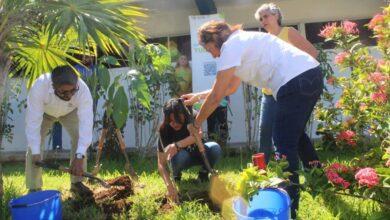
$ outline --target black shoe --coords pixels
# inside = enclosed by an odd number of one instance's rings
[[[76,196],[78,196],[82,198],[86,198],[93,197],[93,192],[86,186],[81,182],[76,182],[78,183],[73,183],[72,182],[70,191]]]
[[[200,172],[199,170],[198,176],[198,180],[201,182],[208,182],[209,180],[209,175],[208,171],[202,170]]]
[[[38,188],[34,189],[30,189],[28,190],[28,194],[35,192],[42,191],[42,189],[41,188]]]

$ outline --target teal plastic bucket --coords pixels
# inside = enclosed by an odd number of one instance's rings
[[[9,206],[11,211],[12,219],[15,220],[24,220],[28,219],[35,220],[62,220],[62,214],[61,195],[59,191],[53,190],[45,190],[47,191],[42,191],[31,193],[21,197],[13,199],[9,202]]]
[[[253,196],[251,198],[248,205],[245,203],[242,198],[235,198],[233,201],[233,210],[238,220],[253,220],[257,219],[266,220],[286,220],[290,219],[290,211],[291,201],[288,195],[285,191],[281,189],[271,188],[261,189]]]

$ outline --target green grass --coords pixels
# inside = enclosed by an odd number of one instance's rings
[[[115,219],[221,219],[222,217],[220,213],[211,210],[207,204],[202,200],[193,196],[198,192],[203,192],[209,189],[209,184],[205,183],[200,184],[193,181],[196,179],[198,168],[194,168],[183,173],[183,178],[179,186],[181,194],[188,199],[172,210],[167,212],[160,211],[160,205],[166,191],[164,184],[157,172],[155,158],[138,159],[132,158],[132,162],[137,172],[140,176],[140,181],[147,187],[141,188],[137,187],[135,195],[129,197],[128,200],[134,202],[131,208],[128,212],[112,217]],[[337,195],[321,195],[314,198],[306,192],[302,192],[298,219],[384,219],[390,219],[390,209],[385,209],[374,202],[350,197]],[[45,171],[43,177],[44,185],[43,189],[56,189],[62,192],[64,219],[105,219],[104,213],[94,207],[87,207],[76,213],[69,204],[69,187],[70,184],[69,175],[54,171]],[[9,219],[9,211],[6,205],[10,199],[23,195],[27,192],[25,188],[24,167],[23,163],[14,163],[12,164],[5,164],[4,169],[5,202],[0,208],[0,219]],[[239,154],[238,156],[225,158],[218,164],[217,169],[221,172],[220,176],[231,188],[238,179],[238,175],[242,167],[246,167],[246,163],[250,162],[249,157],[241,158]],[[107,180],[124,174],[124,161],[121,157],[119,160],[105,160],[99,176]],[[359,154],[358,153],[346,152],[320,152],[320,156],[323,161],[330,161],[347,162]],[[90,162],[90,169],[91,169],[93,162]]]

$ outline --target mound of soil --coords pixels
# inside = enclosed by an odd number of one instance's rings
[[[114,179],[109,180],[106,182],[112,186],[108,189],[104,188],[98,188],[91,192],[88,196],[84,196],[75,200],[71,202],[73,209],[77,211],[87,206],[94,206],[99,207],[106,216],[107,219],[110,219],[114,214],[129,210],[132,204],[132,203],[126,200],[129,196],[134,194],[133,187],[133,183],[129,176],[121,176]]]

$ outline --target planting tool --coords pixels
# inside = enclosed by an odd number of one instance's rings
[[[223,202],[233,196],[227,189],[227,184],[218,177],[218,173],[212,168],[210,164],[206,154],[204,145],[198,132],[199,131],[195,131],[193,132],[192,132],[195,139],[195,142],[201,155],[201,156],[206,168],[211,175],[211,179],[210,196],[213,201],[218,204],[222,206]],[[184,107],[185,111],[184,110],[185,117],[189,122],[193,124],[194,123],[194,119],[193,115],[192,108],[187,109],[189,108],[186,107],[181,99],[179,99],[179,103]]]
[[[208,172],[212,174],[213,175],[217,175],[216,171],[213,169],[212,168],[209,162],[205,152],[205,148],[200,136],[199,137],[198,131],[193,131],[195,132],[192,132],[195,139],[195,142],[201,155],[203,161]],[[192,108],[190,108],[188,109],[184,104],[182,99],[178,99],[178,101],[182,106],[184,110],[185,108],[184,115],[186,119],[187,119],[189,123],[194,124],[194,119],[193,115]]]
[[[72,174],[70,169],[59,164],[47,163],[48,162],[39,161],[34,163],[36,166],[49,169],[62,171],[67,173]],[[111,187],[110,184],[109,184],[103,180],[87,172],[83,172],[83,174],[82,176],[87,178],[90,179],[98,181],[102,186],[106,188],[110,188]]]

